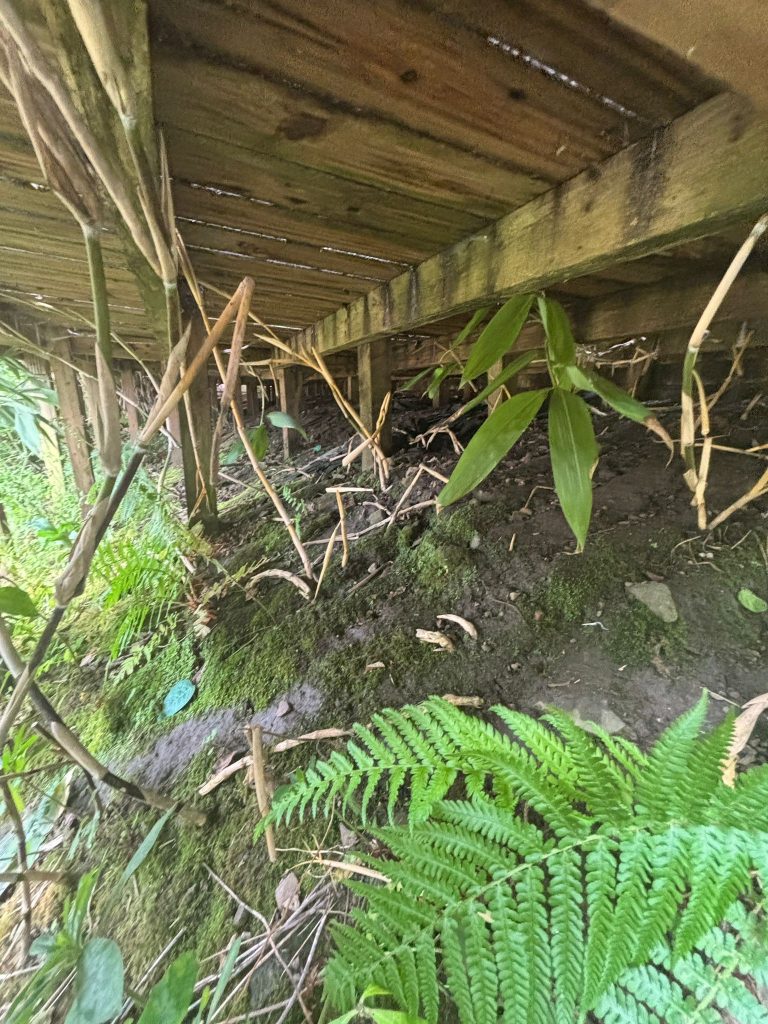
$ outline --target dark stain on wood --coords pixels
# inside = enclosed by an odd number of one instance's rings
[[[300,112],[281,122],[278,126],[278,134],[291,141],[295,141],[322,136],[327,130],[328,120],[306,112]]]
[[[419,318],[420,306],[420,287],[416,268],[410,267],[408,271],[408,297],[409,317],[413,322]]]
[[[648,231],[654,220],[666,188],[667,179],[666,158],[668,147],[668,131],[664,128],[659,128],[650,137],[636,144],[630,151],[632,158],[632,168],[628,191],[625,216],[626,236],[631,239]]]
[[[388,329],[392,321],[392,296],[389,283],[384,283],[381,288],[383,326]]]
[[[400,74],[400,79],[403,83],[408,84],[418,81],[419,75],[415,68],[409,68]]]

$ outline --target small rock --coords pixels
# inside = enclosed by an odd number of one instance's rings
[[[292,706],[286,699],[282,699],[279,703],[275,711],[276,717],[283,717],[292,711]]]
[[[626,591],[642,603],[655,615],[666,623],[672,623],[678,620],[679,614],[669,587],[664,583],[653,581],[645,581],[637,583],[625,583]]]
[[[282,878],[275,891],[275,898],[278,909],[282,911],[293,911],[299,906],[300,898],[300,885],[299,880],[295,873],[291,871]]]
[[[358,842],[358,835],[340,822],[339,827],[340,838],[341,844],[344,849],[348,849],[355,846]]]
[[[470,549],[476,550],[480,547],[481,543],[481,537],[476,531],[471,538],[469,544]]]
[[[600,721],[601,727],[608,733],[612,735],[621,731],[626,728],[626,723],[618,716],[609,709],[605,709],[601,712]]]

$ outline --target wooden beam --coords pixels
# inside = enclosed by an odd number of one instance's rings
[[[277,380],[279,391],[280,409],[299,422],[303,387],[303,368],[294,365],[285,367],[277,371]],[[301,439],[299,434],[296,430],[282,429],[284,457],[289,458],[295,453]]]
[[[708,74],[748,97],[763,110],[768,109],[768,77],[765,64],[768,47],[768,14],[763,0],[632,0],[589,0],[593,5],[606,11],[612,19],[674,52]]]
[[[52,372],[59,403],[59,414],[72,468],[75,485],[83,498],[88,494],[94,482],[84,416],[77,381],[77,375],[72,366],[72,357],[69,341],[59,340],[51,343],[52,353],[60,358],[52,360]]]
[[[186,506],[190,523],[201,523],[206,533],[214,532],[218,525],[216,482],[212,480],[210,472],[213,435],[212,411],[208,375],[206,371],[201,371],[194,379],[188,391],[188,401],[179,404],[179,423]],[[191,362],[200,348],[207,334],[200,314],[196,310],[190,313],[191,327],[186,356],[187,363]],[[188,417],[187,406],[191,413]]]
[[[360,413],[364,425],[369,431],[373,431],[377,423],[382,404],[392,386],[391,353],[389,346],[367,343],[358,347],[358,373]],[[379,438],[379,444],[385,456],[391,454],[392,446],[391,408],[385,419]],[[373,469],[373,455],[368,447],[363,454],[363,469]]]
[[[696,322],[718,283],[719,276],[707,275],[691,280],[672,280],[656,285],[620,291],[590,304],[576,320],[575,329],[579,340],[593,342],[653,334],[691,326]],[[768,273],[756,269],[737,278],[715,316],[714,323],[768,318]]]
[[[714,232],[737,220],[761,214],[768,206],[768,123],[758,118],[744,99],[721,94],[621,152],[364,295],[297,335],[295,345],[328,353],[401,332],[483,304],[498,302],[517,292],[548,287],[567,278],[600,271],[611,265]]]

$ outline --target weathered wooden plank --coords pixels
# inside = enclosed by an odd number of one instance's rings
[[[693,279],[673,279],[650,287],[625,290],[606,297],[588,306],[576,320],[576,330],[580,339],[589,342],[642,335],[649,335],[695,324],[718,283],[720,275],[704,275]],[[761,270],[753,270],[737,278],[717,312],[713,322],[746,321],[768,317],[768,273]]]
[[[295,343],[332,351],[413,328],[432,320],[525,290],[549,286],[570,277],[597,272],[617,262],[634,258],[690,238],[706,235],[735,220],[761,213],[768,202],[768,124],[752,115],[745,101],[725,94],[709,101],[664,129],[618,153],[596,169],[584,173],[362,297],[298,335]]]
[[[768,14],[763,0],[687,0],[681,3],[670,3],[666,0],[591,0],[593,5],[606,11],[611,18],[672,51],[686,61],[748,97],[761,109],[768,110],[768,76],[764,67],[768,50]]]
[[[419,146],[432,140],[455,146],[460,154],[477,153],[492,162],[554,183],[578,173],[587,163],[604,158],[624,143],[626,117],[585,89],[576,90],[490,44],[471,22],[442,20],[429,5],[386,0],[370,5],[351,0],[323,0],[309,4],[304,0],[287,0],[281,4],[257,3],[235,9],[207,0],[165,0],[155,7],[160,28],[178,44],[187,43],[197,59],[246,71],[253,77],[284,82],[327,108],[323,122],[329,132],[328,113],[367,121],[380,130],[386,124],[415,132]],[[313,146],[324,126],[314,123]],[[628,127],[637,135],[639,127],[635,121]]]

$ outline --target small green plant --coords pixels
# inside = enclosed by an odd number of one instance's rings
[[[28,451],[35,455],[39,454],[41,446],[41,428],[53,431],[55,427],[40,413],[41,404],[56,405],[58,400],[54,391],[41,385],[20,360],[9,354],[2,354],[0,358],[0,431],[7,431],[14,435]]]
[[[543,295],[524,294],[511,298],[486,325],[475,342],[463,370],[462,383],[471,383],[501,361],[515,345],[535,303],[545,336],[544,349],[528,350],[510,363],[460,410],[468,412],[512,380],[518,373],[536,360],[544,362],[550,379],[549,387],[514,394],[498,405],[470,441],[438,499],[439,505],[448,506],[474,489],[499,464],[529,426],[548,399],[549,448],[556,493],[579,550],[584,548],[592,511],[592,477],[599,458],[590,409],[578,392],[593,392],[623,416],[643,424],[672,445],[666,433],[649,409],[614,383],[577,364],[577,348],[567,314],[559,302]],[[465,328],[464,337],[479,321],[477,313]],[[434,378],[430,387],[439,386],[440,378]],[[438,368],[435,374],[448,370],[448,366]]]
[[[339,801],[342,814],[354,812],[388,855],[384,859],[361,855],[364,864],[385,876],[385,883],[349,883],[364,905],[352,910],[353,924],[334,927],[335,951],[325,971],[326,995],[338,1010],[354,1006],[370,986],[389,993],[398,1010],[437,1024],[445,990],[464,1024],[536,1024],[599,1019],[607,1024],[659,1024],[659,1020],[721,1022],[718,1006],[745,1024],[765,1023],[766,1012],[739,973],[768,975],[766,943],[743,938],[765,919],[757,903],[768,873],[768,765],[743,772],[732,789],[722,781],[722,767],[733,737],[733,717],[705,732],[706,697],[662,734],[648,756],[624,738],[581,730],[565,712],[553,709],[539,721],[503,707],[494,708],[504,732],[440,699],[374,715],[371,728],[358,725],[346,751],[316,764],[276,797],[271,820],[279,822],[307,812],[329,814]],[[373,825],[374,795],[382,794],[388,825]],[[464,794],[447,799],[461,785]]]

